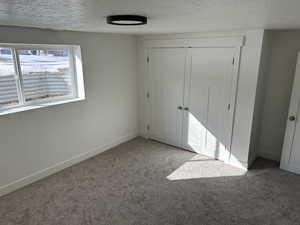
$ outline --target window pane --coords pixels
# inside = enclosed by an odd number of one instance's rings
[[[70,68],[69,61],[69,52],[66,50],[49,50],[29,49],[17,50],[19,56],[23,82],[24,94],[25,101],[39,100],[53,98],[53,97],[68,96],[72,95],[72,84]]]
[[[18,98],[17,87],[15,77],[15,71],[13,59],[12,50],[8,48],[0,48],[0,108],[2,107],[6,107],[12,105],[18,104]]]

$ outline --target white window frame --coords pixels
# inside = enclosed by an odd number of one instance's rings
[[[8,114],[40,108],[72,102],[80,101],[85,99],[85,95],[83,75],[82,65],[81,52],[80,46],[76,45],[59,45],[37,44],[16,44],[0,43],[0,47],[5,48],[11,49],[12,53],[13,61],[14,65],[16,85],[18,96],[18,104],[9,106],[0,107],[0,115]],[[16,50],[25,50],[23,49],[54,50],[68,50],[70,71],[72,86],[72,94],[70,95],[54,97],[34,100],[26,102],[25,97],[23,92],[22,81],[22,75],[20,61]]]

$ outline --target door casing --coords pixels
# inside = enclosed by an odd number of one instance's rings
[[[295,76],[293,86],[292,94],[290,102],[288,118],[287,119],[286,131],[284,141],[281,159],[280,168],[286,170],[296,173],[300,174],[300,165],[293,164],[291,161],[295,139],[300,137],[295,137],[297,125],[299,129],[298,121],[299,123],[299,118],[297,119],[300,115],[300,60],[300,53],[299,51],[297,62]],[[295,120],[290,122],[289,117],[291,116],[295,116]]]

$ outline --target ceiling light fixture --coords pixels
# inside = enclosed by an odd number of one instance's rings
[[[106,19],[108,24],[117,25],[125,26],[129,26],[142,25],[147,24],[147,17],[138,15],[110,15],[112,16],[107,16],[107,18]]]

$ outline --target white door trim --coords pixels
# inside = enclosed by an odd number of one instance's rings
[[[290,172],[300,173],[300,164],[298,168],[296,168],[292,167],[289,162],[291,156],[294,138],[295,133],[296,125],[299,120],[291,121],[287,118],[287,123],[285,136],[282,153],[281,160],[280,168],[282,169],[292,171]],[[300,104],[300,53],[299,51],[298,55],[296,68],[294,81],[293,86],[292,94],[290,102],[289,111],[288,117],[293,116],[297,117]]]
[[[230,163],[232,154],[231,153],[233,137],[233,133],[235,122],[236,105],[237,101],[238,88],[239,72],[240,66],[240,62],[242,46],[238,46],[240,47],[236,47],[234,59],[233,72],[232,70],[233,76],[232,85],[232,89],[230,101],[230,110],[232,119],[232,123],[229,125],[231,126],[230,143],[229,147],[230,153],[227,163]]]
[[[244,36],[236,36],[232,37],[208,37],[202,38],[180,39],[171,39],[149,40],[144,40],[143,43],[144,48],[178,48],[183,47],[181,48],[198,47],[240,47],[244,45]]]

